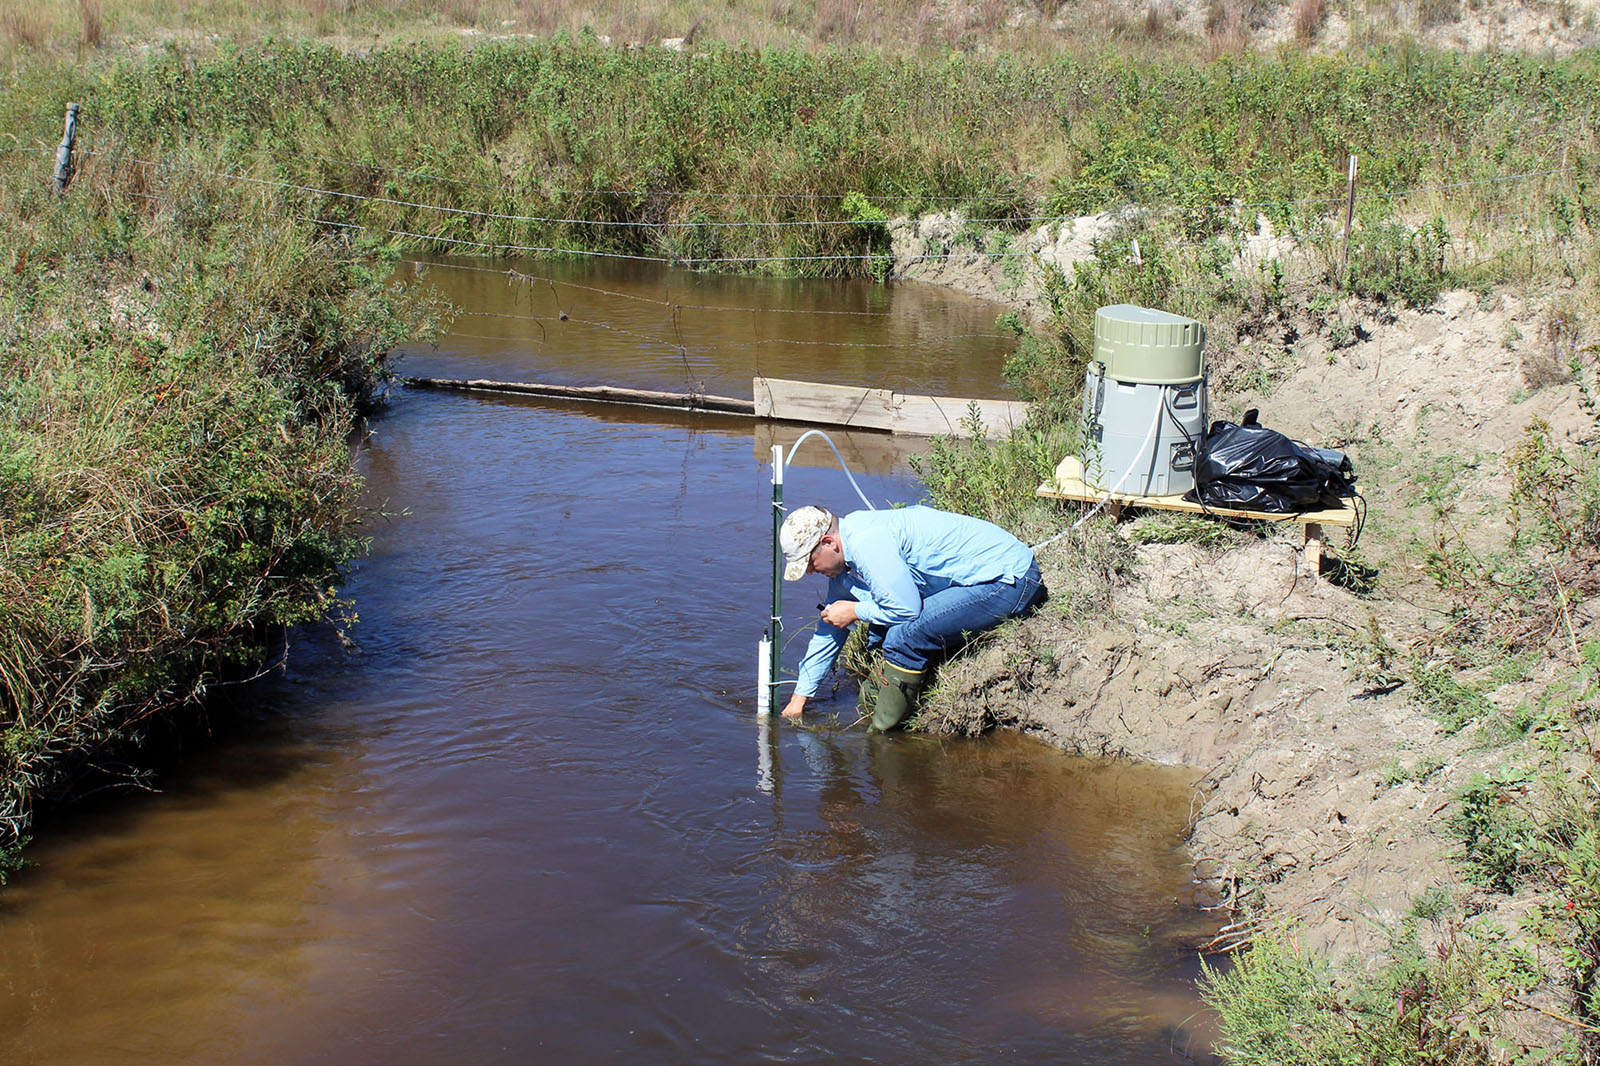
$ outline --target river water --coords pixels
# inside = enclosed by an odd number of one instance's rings
[[[359,448],[375,518],[372,550],[348,582],[361,616],[352,649],[322,631],[296,633],[285,670],[230,696],[240,706],[161,788],[51,823],[29,869],[0,894],[0,1053],[8,1063],[96,1063],[960,1062],[1171,1063],[1202,1050],[1207,1027],[1186,942],[1201,932],[1180,844],[1193,781],[1185,771],[1086,763],[1009,735],[962,743],[862,735],[847,691],[803,729],[754,716],[756,650],[770,592],[770,441],[791,442],[800,430],[737,420],[435,392],[399,392]],[[406,373],[678,388],[748,396],[752,372],[959,395],[1000,395],[994,308],[936,289],[697,277],[641,267],[527,267],[541,282],[439,264],[402,268],[470,310],[436,349],[410,353]],[[900,442],[868,435],[840,441],[864,491],[880,505],[919,497]],[[860,505],[825,447],[789,468],[788,501]],[[802,630],[822,580],[787,586],[790,634]]]

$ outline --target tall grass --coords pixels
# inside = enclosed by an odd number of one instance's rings
[[[1418,207],[1454,220],[1526,212],[1532,191],[1540,228],[1554,215],[1583,224],[1598,147],[1586,104],[1600,89],[1600,64],[1591,56],[1547,64],[1509,56],[1451,56],[1402,50],[1374,53],[1360,66],[1294,55],[1229,59],[1197,68],[1142,63],[1112,54],[1029,65],[1010,57],[922,63],[865,54],[713,51],[695,56],[608,48],[586,37],[349,56],[329,49],[290,46],[205,60],[169,55],[97,71],[26,67],[0,106],[0,125],[27,141],[51,145],[60,100],[82,98],[85,147],[143,158],[195,136],[220,144],[225,169],[306,187],[298,205],[327,221],[438,236],[437,250],[461,250],[446,239],[700,258],[866,255],[859,233],[835,223],[843,195],[868,196],[888,215],[954,208],[1020,233],[1034,215],[1072,215],[1140,206],[1179,248],[1227,235],[1265,215],[1280,229],[1308,231],[1340,210],[1348,154],[1361,154],[1362,192],[1384,194],[1372,207],[1401,218],[1414,196],[1391,197],[1392,190],[1449,187]],[[811,261],[772,269],[865,273],[864,263]],[[1507,183],[1491,179],[1548,170],[1562,173]]]
[[[156,718],[200,698],[211,685],[248,675],[264,666],[285,626],[337,614],[343,608],[335,586],[344,563],[362,547],[354,506],[358,487],[345,442],[357,401],[381,375],[388,346],[424,327],[419,314],[382,288],[383,269],[370,252],[319,236],[276,206],[270,193],[197,177],[211,161],[179,152],[188,180],[154,193],[138,171],[85,164],[68,196],[53,197],[39,175],[0,159],[0,245],[6,248],[7,285],[0,287],[0,589],[0,853],[15,849],[39,798],[59,793],[106,752],[140,741]]]

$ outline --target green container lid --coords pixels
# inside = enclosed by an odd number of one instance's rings
[[[1206,330],[1200,322],[1170,313],[1129,304],[1103,306],[1096,312],[1094,359],[1104,364],[1106,378],[1125,383],[1170,385],[1190,383],[1201,379]]]

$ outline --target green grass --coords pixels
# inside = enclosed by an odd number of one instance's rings
[[[0,289],[0,586],[8,590],[0,606],[0,852],[13,856],[38,801],[58,794],[97,753],[138,744],[160,718],[203,697],[208,686],[249,676],[267,663],[286,626],[347,614],[336,586],[345,562],[364,547],[354,508],[359,488],[346,441],[357,406],[381,379],[388,347],[423,330],[427,308],[383,287],[384,257],[318,233],[279,210],[270,193],[194,176],[162,200],[149,200],[132,170],[88,171],[64,198],[7,160],[0,172],[0,245],[6,248],[7,285]],[[206,159],[176,154],[196,174]]]
[[[1503,930],[1488,922],[1466,918],[1459,907],[1436,895],[1424,895],[1391,939],[1386,955],[1366,968],[1337,973],[1297,944],[1292,927],[1266,932],[1230,967],[1205,967],[1201,984],[1204,997],[1219,1014],[1224,1035],[1220,1049],[1230,1066],[1470,1066],[1498,1061],[1489,1047],[1495,1022],[1504,1014],[1506,998],[1528,992],[1539,983],[1539,967],[1530,952],[1509,941]]]
[[[1108,297],[1180,303],[1176,310],[1278,298],[1271,278],[1214,278],[1259,214],[1309,248],[1325,277],[1361,293],[1415,304],[1468,268],[1448,253],[1467,224],[1417,226],[1438,213],[1455,220],[1535,208],[1588,230],[1585,104],[1600,88],[1600,68],[1592,55],[1553,63],[1508,56],[1377,51],[1358,63],[1286,53],[1230,59],[1196,67],[1099,52],[1025,63],[1013,56],[909,59],[861,52],[806,53],[715,48],[697,55],[616,49],[582,37],[350,53],[298,44],[65,66],[26,56],[14,63],[0,128],[26,145],[54,146],[65,99],[82,101],[85,148],[145,158],[193,138],[215,144],[219,170],[304,186],[295,206],[330,222],[432,235],[431,251],[462,251],[448,240],[709,259],[844,255],[862,258],[770,265],[786,272],[870,274],[883,235],[844,200],[888,216],[957,208],[1005,236],[1032,228],[1028,218],[1142,205],[1085,277],[1064,279],[1083,305]],[[1346,270],[1337,220],[1348,153],[1362,153],[1364,213]],[[1479,232],[1473,272],[1529,269],[1520,253],[1501,264]],[[1554,270],[1567,252],[1541,244],[1531,269]],[[1125,268],[1129,241],[1138,238],[1145,253],[1137,271]],[[1508,183],[1484,180],[1561,168],[1564,173]],[[158,193],[173,176],[158,170],[146,177]]]

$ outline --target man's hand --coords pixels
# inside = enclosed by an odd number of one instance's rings
[[[793,693],[780,713],[784,718],[800,718],[809,697]]]
[[[844,599],[833,601],[821,610],[822,620],[838,628],[846,629],[853,625],[858,619],[855,601]]]

